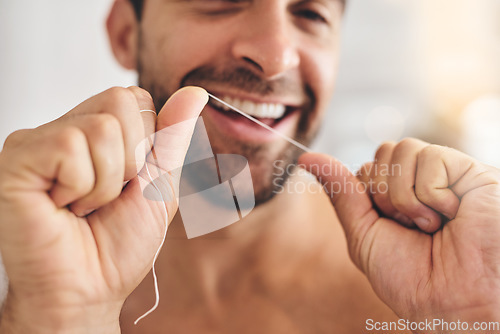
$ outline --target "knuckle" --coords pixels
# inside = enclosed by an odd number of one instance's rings
[[[106,158],[101,160],[101,161],[103,168],[102,177],[104,177],[106,181],[118,179],[123,182],[123,176],[124,166],[122,162],[112,158],[113,157],[108,157]]]
[[[80,154],[83,148],[87,146],[85,134],[79,128],[72,126],[61,129],[54,138],[56,149],[57,149],[71,156]]]
[[[407,138],[404,138],[397,144],[405,147],[411,146],[414,146],[424,144],[422,143],[425,143],[418,139],[410,137],[405,137]]]
[[[4,142],[4,148],[13,147],[19,146],[21,144],[25,141],[28,136],[33,130],[22,129],[24,130],[20,130],[14,131],[14,132],[7,136],[6,140]]]
[[[150,93],[146,90],[142,88],[135,86],[131,86],[127,88],[129,89],[128,90],[132,91],[136,98],[140,99],[143,101],[152,101],[152,97]]]
[[[132,103],[136,103],[135,95],[132,91],[126,88],[120,87],[114,87],[109,89],[105,92],[106,96],[107,106],[106,106],[108,110],[117,110],[119,111],[123,109],[128,105]]]
[[[406,137],[399,141],[399,144],[398,142],[397,147],[403,147],[410,146],[414,145],[417,140],[413,138],[410,137]]]
[[[110,100],[115,100],[120,101],[124,99],[131,99],[134,97],[133,92],[126,88],[122,87],[115,86],[105,91],[105,93]]]
[[[375,155],[375,163],[381,157],[388,153],[389,152],[391,152],[396,144],[394,143],[396,142],[389,141],[385,141],[387,142],[383,142],[377,149]]]
[[[429,145],[420,140],[415,138],[408,137],[403,139],[395,145],[393,153],[393,161],[400,161],[404,159],[410,154],[418,154],[419,150],[423,147]]]
[[[431,160],[438,159],[443,155],[444,151],[444,147],[438,145],[432,144],[430,144],[422,149],[418,154],[418,159],[421,160]]]
[[[395,145],[395,149],[394,147],[395,152],[404,152],[413,147],[417,145],[420,141],[414,138],[413,138],[408,137],[403,139]]]
[[[391,149],[395,146],[395,142],[391,141],[386,141],[379,145],[378,149],[377,147],[377,152],[380,151],[385,151],[389,149]]]
[[[121,135],[121,128],[120,123],[116,117],[110,114],[100,114],[96,115],[89,117],[88,123],[89,122],[88,126],[91,128],[93,133],[98,136],[106,138],[112,138]]]

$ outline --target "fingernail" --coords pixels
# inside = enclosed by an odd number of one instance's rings
[[[414,221],[415,223],[421,230],[428,231],[431,223],[427,218],[419,217],[420,218],[415,218]]]

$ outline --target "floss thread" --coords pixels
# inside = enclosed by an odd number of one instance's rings
[[[154,280],[155,300],[155,304],[145,313],[134,321],[134,325],[137,325],[139,321],[143,319],[148,316],[157,309],[160,299],[158,281],[156,273],[155,265],[160,252],[165,242],[167,233],[168,225],[168,211],[166,205],[165,200],[162,193],[159,188],[156,184],[152,177],[148,167],[148,163],[146,161],[145,165],[148,176],[153,186],[157,191],[164,204],[163,208],[165,213],[165,230],[163,236],[162,241],[156,252],[153,260],[152,269],[153,276]],[[152,110],[142,110],[139,112],[153,112],[156,116],[156,112]],[[156,166],[158,162],[156,158],[154,158]]]
[[[160,300],[158,282],[155,267],[156,261],[165,242],[168,228],[168,212],[164,198],[159,188],[154,181],[150,173],[150,172],[146,161],[145,168],[152,184],[159,194],[164,204],[165,218],[165,230],[162,241],[156,253],[153,261],[152,270],[154,281],[155,296],[156,300],[152,308],[137,319],[134,323],[134,325],[149,315],[157,309]],[[293,139],[283,134],[271,127],[248,114],[218,98],[212,94],[207,93],[210,97],[255,123],[279,136],[291,144],[301,149],[306,152],[312,152],[311,149]],[[141,112],[153,112],[156,116],[156,112],[152,110],[141,110]],[[158,163],[155,157],[155,163],[158,164]]]

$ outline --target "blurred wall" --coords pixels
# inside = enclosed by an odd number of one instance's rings
[[[419,132],[419,126],[429,123],[429,116],[424,109],[422,92],[419,85],[418,54],[418,15],[414,1],[362,0],[348,0],[348,6],[343,27],[341,51],[341,58],[337,88],[320,138],[316,146],[318,150],[333,154],[352,169],[356,169],[360,164],[373,158],[375,150],[381,142],[388,140],[398,140],[406,136],[415,136]]]
[[[500,0],[444,0],[436,1],[426,0],[419,3],[420,21],[419,19],[421,51],[424,77],[423,87],[426,91],[426,106],[433,116],[434,120],[427,134],[432,141],[457,146],[481,160],[500,167]]]
[[[105,18],[112,2],[108,0],[73,1],[55,0],[50,1],[8,0],[0,0],[0,41],[1,45],[0,62],[0,144],[8,134],[16,129],[34,127],[58,117],[89,97],[114,85],[128,86],[136,83],[135,74],[124,71],[115,62],[108,46],[105,31]]]
[[[339,80],[337,90],[317,148],[337,156],[354,170],[362,162],[372,159],[374,150],[383,140],[397,140],[407,136],[415,136],[430,142],[459,148],[481,160],[500,168],[500,0],[350,0],[344,27]]]
[[[376,148],[383,140],[398,140],[406,136],[417,136],[433,142],[462,148],[481,159],[500,166],[500,154],[496,148],[500,142],[496,129],[500,129],[500,83],[500,0],[348,0],[349,5],[343,26],[340,68],[336,92],[324,124],[323,130],[313,148],[335,155],[354,169],[363,162],[372,159]],[[114,61],[106,41],[104,21],[112,0],[90,0],[82,3],[57,0],[46,2],[22,0],[12,1],[0,0],[0,144],[11,131],[21,128],[33,127],[56,118],[90,96],[114,85],[128,86],[136,83],[136,74],[122,70]]]

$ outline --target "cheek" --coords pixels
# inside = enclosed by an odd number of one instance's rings
[[[332,47],[332,50],[310,51],[307,55],[303,57],[302,72],[305,81],[311,88],[317,100],[317,112],[322,113],[329,103],[335,86],[338,63],[338,54]]]
[[[225,42],[223,38],[215,38],[218,34],[211,29],[207,29],[207,27],[188,21],[169,27],[169,29],[155,29],[148,39],[148,44],[147,53],[150,58],[150,62],[155,65],[149,67],[153,69],[152,75],[159,81],[170,83],[169,89],[177,89],[183,77],[194,69],[207,65],[216,63],[223,53]],[[162,75],[169,76],[164,78],[158,78]]]
[[[337,53],[337,49],[332,47],[331,49],[320,48],[320,50],[313,48],[308,48],[307,53],[302,56],[301,71],[304,82],[310,87],[316,99],[316,104],[311,112],[307,116],[308,130],[311,135],[319,129],[322,120],[330,102],[335,85],[337,70],[338,57]]]

